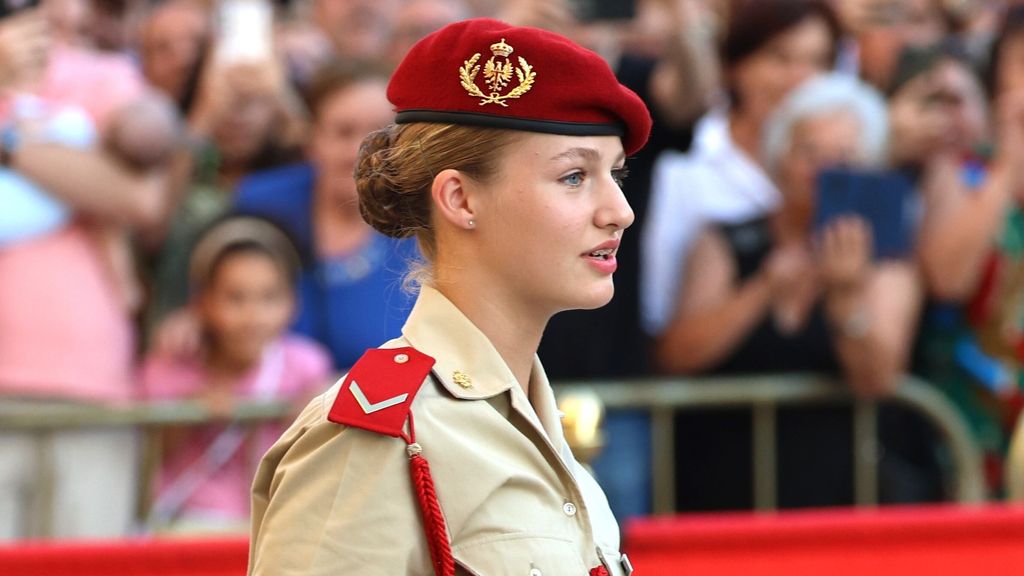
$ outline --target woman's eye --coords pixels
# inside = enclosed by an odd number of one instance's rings
[[[625,179],[629,176],[629,170],[626,166],[621,168],[612,170],[612,177],[619,187],[621,188],[624,184]]]
[[[584,180],[584,174],[581,172],[574,172],[559,179],[564,183],[571,186],[578,186],[582,184]]]

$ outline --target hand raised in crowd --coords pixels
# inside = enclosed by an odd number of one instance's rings
[[[856,293],[865,287],[871,268],[871,257],[873,242],[871,231],[867,223],[858,216],[843,216],[834,220],[823,229],[818,240],[817,255],[817,263],[818,273],[827,292],[831,294],[847,294]]]
[[[225,62],[212,58],[202,72],[196,104],[188,119],[189,126],[193,133],[200,136],[209,136],[214,127],[231,111],[236,109],[247,95],[262,92],[261,88],[267,86],[278,86],[284,82],[284,73],[278,63],[268,60],[263,61]]]
[[[31,10],[0,20],[0,89],[16,88],[40,78],[46,65],[51,41],[48,24],[40,10]]]
[[[891,100],[889,117],[891,126],[892,158],[897,165],[923,163],[933,154],[952,149],[960,144],[956,139],[954,120],[939,103],[942,98],[950,97],[937,84],[931,74],[926,74],[912,80],[898,93]]]
[[[172,312],[162,319],[154,331],[152,346],[156,355],[170,359],[191,359],[198,358],[202,350],[202,330],[200,320],[196,313],[190,308],[186,307]]]
[[[282,55],[294,77],[305,80],[311,78],[318,69],[331,59],[333,48],[328,37],[320,30],[314,26],[290,23],[279,30],[276,40]]]
[[[802,243],[782,243],[773,250],[765,262],[765,271],[775,299],[790,294],[800,286],[804,284],[811,284],[814,263],[809,252]]]

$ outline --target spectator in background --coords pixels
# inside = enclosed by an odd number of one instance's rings
[[[951,30],[952,22],[942,0],[833,0],[849,41],[846,45],[841,64],[843,71],[858,75],[877,89],[883,92],[890,86],[899,55],[905,47],[928,45],[941,41]]]
[[[835,58],[839,32],[834,16],[826,4],[817,0],[732,0],[726,34],[721,43],[722,75],[729,97],[729,108],[710,111],[696,127],[693,150],[686,154],[667,152],[657,161],[652,178],[652,195],[648,209],[649,220],[642,233],[641,300],[644,326],[651,335],[660,336],[673,319],[688,254],[697,235],[706,224],[742,222],[774,211],[780,203],[780,193],[763,167],[759,150],[764,123],[788,92],[803,81],[830,68]]]
[[[341,59],[365,60],[379,57],[385,53],[394,24],[393,16],[402,4],[402,0],[313,0],[314,23],[329,40],[334,50],[334,56]]]
[[[194,146],[184,173],[188,175],[180,190],[172,191],[179,197],[177,210],[166,228],[166,235],[155,258],[154,288],[149,308],[148,320],[153,327],[169,313],[183,307],[187,300],[187,269],[188,255],[199,233],[214,220],[227,213],[232,204],[236,186],[248,173],[292,162],[298,158],[304,120],[301,108],[284,75],[282,66],[272,57],[256,60],[232,61],[212,56],[206,60],[196,104],[187,120]]]
[[[202,328],[205,355],[194,359],[174,359],[152,354],[147,360],[141,374],[144,398],[154,401],[197,400],[217,416],[229,416],[235,404],[245,400],[294,402],[299,407],[326,386],[330,370],[330,360],[323,348],[301,337],[284,335],[295,309],[294,283],[300,270],[298,256],[287,238],[272,225],[254,218],[230,218],[214,226],[201,238],[192,255],[189,272],[195,310]],[[206,426],[165,430],[150,519],[151,528],[178,531],[243,531],[248,528],[250,483],[260,458],[285,428],[271,423],[253,430],[236,425],[214,424]]]
[[[937,302],[930,308],[922,336],[922,373],[945,392],[966,417],[986,457],[990,495],[999,496],[1003,490],[1003,458],[1022,405],[1024,330],[1020,315],[1024,294],[1024,216],[1020,208],[1024,195],[1024,85],[1021,67],[1024,53],[1024,6],[1008,10],[992,49],[988,82],[992,100],[995,154],[991,154],[947,120],[945,130],[925,159],[922,186],[927,201],[920,241],[921,264]],[[955,119],[967,100],[957,79],[970,76],[957,58],[937,56],[932,67],[908,82],[905,90],[917,90],[934,106],[943,106],[935,115]]]
[[[126,401],[133,395],[130,373],[134,345],[129,314],[94,233],[98,226],[125,226],[134,229],[157,225],[165,216],[165,180],[159,172],[131,170],[101,148],[81,149],[50,142],[30,141],[17,143],[5,138],[3,154],[11,169],[66,205],[72,214],[67,223],[52,231],[0,251],[0,390],[6,402],[107,404]],[[5,433],[1,438],[0,538],[35,536],[43,528],[32,524],[37,518],[52,525],[51,534],[60,537],[112,537],[126,534],[135,512],[136,454],[134,433],[130,430],[78,429],[57,432],[43,441],[31,435]],[[38,92],[45,100],[73,104],[86,111],[102,139],[107,138],[108,120],[142,93],[142,81],[122,59],[98,55],[85,48],[70,45],[50,46],[49,24],[42,15],[52,13],[52,5],[44,4],[39,12],[28,11],[0,20],[0,90],[27,78],[42,79]],[[43,470],[53,478],[51,502],[43,502],[38,471]],[[33,516],[30,511],[41,503],[54,513],[49,519]]]
[[[405,0],[393,17],[393,26],[389,39],[387,51],[387,61],[392,67],[396,67],[411,47],[422,38],[450,23],[466,19],[472,16],[464,0]]]
[[[412,296],[402,289],[402,280],[412,262],[418,259],[419,252],[412,240],[396,240],[377,233],[361,218],[353,175],[359,148],[364,136],[388,124],[394,115],[385,93],[388,74],[370,65],[330,63],[319,71],[312,80],[308,100],[314,123],[306,149],[311,162],[255,174],[241,183],[235,204],[237,212],[259,215],[276,221],[295,238],[304,262],[299,286],[300,310],[293,329],[322,343],[331,351],[336,369],[349,368],[369,346],[398,334],[412,305]]]
[[[126,53],[136,51],[142,22],[146,15],[147,5],[147,0],[91,0],[91,17],[87,27],[87,33],[97,49],[106,51]]]
[[[841,374],[854,392],[863,397],[882,397],[895,386],[908,360],[920,299],[914,267],[908,260],[871,261],[872,241],[866,222],[856,217],[842,217],[825,226],[816,238],[812,226],[815,203],[815,178],[820,170],[833,166],[880,167],[885,157],[887,127],[885,102],[877,92],[846,76],[830,75],[810,80],[792,93],[771,116],[763,132],[763,159],[778,185],[782,200],[776,211],[739,222],[709,224],[694,242],[673,316],[657,342],[656,354],[661,369],[676,373],[745,374],[810,371]],[[720,410],[687,412],[677,416],[679,503],[686,510],[750,508],[750,419],[747,411]],[[852,504],[850,416],[848,409],[780,410],[778,425],[779,504],[784,507]]]
[[[139,54],[142,71],[147,81],[154,87],[162,91],[175,101],[183,115],[191,114],[202,67],[211,42],[212,26],[209,10],[197,0],[169,0],[152,9],[142,23],[139,35],[140,42]]]
[[[933,173],[943,173],[951,166],[958,166],[964,160],[977,161],[989,142],[988,112],[983,88],[964,52],[955,41],[941,44],[905,48],[902,54],[888,92],[892,134],[891,163],[921,180],[926,203],[931,195],[931,188],[925,185]]]

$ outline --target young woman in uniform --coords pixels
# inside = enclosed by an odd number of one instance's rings
[[[626,157],[644,145],[650,128],[650,116],[638,96],[619,84],[603,59],[553,33],[480,18],[453,24],[423,39],[410,51],[389,82],[388,97],[397,110],[396,124],[370,135],[363,144],[356,175],[363,217],[379,231],[395,237],[416,236],[424,256],[418,299],[400,337],[366,353],[343,380],[312,402],[263,460],[253,487],[253,527],[249,574],[262,575],[620,575],[632,572],[619,550],[619,531],[601,489],[573,457],[564,440],[552,390],[535,353],[548,320],[560,310],[598,308],[612,299],[616,249],[634,216],[619,187]]]

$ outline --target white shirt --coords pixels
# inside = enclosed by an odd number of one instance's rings
[[[641,315],[644,329],[651,335],[659,335],[667,326],[675,313],[686,258],[692,244],[702,229],[709,224],[740,222],[774,211],[781,201],[778,190],[764,170],[734,143],[729,132],[728,118],[726,110],[715,110],[707,114],[697,123],[692,151],[685,154],[673,151],[664,152],[655,163],[646,224],[641,237]]]

